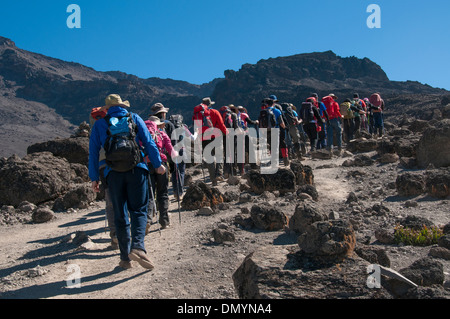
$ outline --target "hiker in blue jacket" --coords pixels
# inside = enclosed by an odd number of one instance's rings
[[[125,172],[114,171],[108,164],[104,171],[105,178],[108,185],[114,210],[116,234],[119,243],[120,257],[119,267],[126,269],[131,268],[131,260],[137,261],[142,267],[153,270],[154,267],[147,255],[144,242],[147,219],[147,210],[149,197],[148,180],[148,168],[143,159],[145,155],[141,155],[141,161],[132,169]],[[99,164],[99,151],[104,146],[108,136],[108,118],[124,117],[129,113],[126,108],[130,107],[130,103],[121,99],[118,94],[111,94],[105,100],[105,108],[107,108],[107,120],[97,120],[91,130],[89,149],[89,174],[94,192],[99,192]],[[136,139],[137,145],[142,145],[145,153],[149,157],[150,161],[158,174],[165,174],[165,169],[162,164],[158,149],[141,117],[133,112],[132,119],[137,127]]]

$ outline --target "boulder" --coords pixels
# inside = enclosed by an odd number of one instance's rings
[[[7,160],[0,164],[0,204],[17,206],[24,201],[27,201],[34,204],[38,204],[53,200],[65,193],[70,189],[70,183],[71,179],[75,174],[67,160],[59,157],[55,157],[52,153],[46,152],[29,154],[22,159],[12,156]]]
[[[86,166],[88,165],[89,151],[89,137],[77,137],[75,138],[71,138],[57,139],[50,141],[35,144],[31,145],[27,148],[27,154],[30,154],[40,152],[51,152],[54,156],[66,158],[68,162],[73,163],[77,163],[82,164]]]
[[[421,174],[407,172],[397,176],[395,183],[396,189],[399,195],[404,196],[416,196],[424,193],[425,189],[425,177]]]
[[[355,155],[353,159],[349,159],[345,160],[342,164],[342,166],[347,167],[358,166],[356,167],[370,166],[374,164],[375,162],[372,158],[364,154],[357,154],[359,155]]]
[[[257,194],[261,194],[265,191],[273,192],[274,191],[278,191],[282,194],[295,191],[296,181],[296,177],[291,169],[284,168],[280,168],[276,173],[272,174],[262,174],[256,170],[252,170],[247,173],[248,184],[250,187],[251,191]]]
[[[292,160],[290,164],[290,167],[293,172],[295,176],[295,183],[300,186],[305,184],[309,185],[313,185],[314,183],[314,177],[313,172],[311,167],[307,165],[303,165],[299,160]]]
[[[55,200],[53,207],[53,211],[64,211],[70,208],[83,209],[89,207],[90,203],[96,199],[96,194],[92,189],[90,183],[86,183],[82,184],[77,184],[63,196],[62,196]]]
[[[293,215],[289,221],[289,229],[300,234],[306,231],[307,227],[316,222],[328,220],[328,216],[323,212],[319,206],[312,202],[304,202],[296,205],[295,211]]]
[[[439,169],[433,170],[425,172],[426,177],[425,180],[425,187],[426,191],[430,196],[438,198],[445,198],[450,195],[450,169]]]
[[[358,152],[368,152],[376,150],[378,146],[377,141],[373,139],[360,138],[349,141],[347,144],[347,150],[353,153]]]
[[[340,262],[353,254],[356,243],[356,238],[351,224],[345,220],[331,220],[327,221],[319,221],[309,225],[303,233],[298,237],[298,244],[304,253],[312,256],[313,258],[329,262]]]
[[[239,298],[244,299],[347,299],[351,298],[362,299],[391,299],[391,295],[382,287],[378,289],[372,289],[367,286],[367,269],[370,263],[356,256],[347,258],[338,265],[328,265],[324,267],[300,252],[296,251],[294,245],[270,245],[261,248],[248,255],[232,276],[234,284]],[[317,289],[310,289],[313,287],[321,287]]]
[[[288,220],[287,216],[278,208],[266,203],[260,203],[262,204],[253,205],[251,209],[250,214],[252,220],[255,227],[267,231],[271,231],[280,230],[284,228],[287,224]]]
[[[417,147],[417,159],[419,167],[426,168],[430,163],[437,167],[446,167],[450,166],[450,119],[444,119],[436,124],[434,127],[430,127],[424,131]]]
[[[214,230],[213,228],[212,235],[213,237],[215,242],[221,244],[227,242],[233,242],[235,241],[235,237],[234,233],[228,230],[219,228],[215,228]]]
[[[55,218],[55,214],[54,213],[50,208],[46,207],[39,207],[33,212],[32,217],[32,221],[35,223],[44,223],[49,221]]]
[[[306,184],[304,185],[303,185],[298,188],[296,193],[299,197],[300,199],[301,194],[308,194],[314,201],[318,201],[319,197],[318,191],[317,190],[315,186],[307,184]]]
[[[425,257],[416,261],[409,266],[398,271],[403,275],[418,285],[423,286],[431,286],[435,284],[442,285],[445,279],[445,277],[442,263],[432,258]]]
[[[197,210],[203,207],[213,207],[225,201],[221,192],[217,188],[211,187],[202,181],[198,181],[191,184],[187,190],[180,205],[187,210]]]

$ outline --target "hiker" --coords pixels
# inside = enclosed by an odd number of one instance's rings
[[[367,106],[364,100],[359,98],[359,94],[358,93],[354,93],[353,97],[353,101],[357,107],[359,107],[362,112],[358,112],[358,114],[355,114],[355,129],[358,134],[361,129],[366,129],[367,131],[367,119],[366,115],[367,111]]]
[[[358,137],[360,136],[360,132],[361,126],[364,120],[361,118],[366,115],[365,114],[365,109],[366,105],[365,104],[360,98],[359,100],[359,95],[355,92],[353,100],[349,101],[352,105],[352,110],[354,114],[353,120],[354,122],[353,136]]]
[[[220,138],[222,151],[223,149],[223,135],[227,135],[228,131],[224,124],[221,114],[216,110],[210,107],[215,104],[208,96],[207,98],[203,98],[201,103],[194,107],[194,111],[192,119],[195,126],[201,127],[201,132],[202,150],[204,150],[207,145]],[[214,147],[211,155],[215,157],[211,159],[211,163],[207,163],[205,159],[203,161],[207,167],[212,185],[214,186],[218,185],[218,181],[224,181],[222,169],[223,158],[219,159],[216,156]],[[215,130],[213,129],[218,129],[219,131]]]
[[[347,97],[340,105],[340,112],[343,117],[343,138],[346,143],[347,143],[354,138],[355,125],[354,118],[355,117],[353,109],[355,108],[352,103],[352,101],[348,98]]]
[[[286,121],[286,125],[288,129],[286,133],[287,140],[289,141],[292,156],[302,160],[302,145],[303,141],[301,140],[299,131],[298,126],[301,122],[298,116],[296,107],[291,103],[282,103],[281,105],[283,109],[284,117]]]
[[[236,160],[237,156],[236,155],[237,150],[236,146],[237,144],[237,136],[233,136],[233,141],[227,141],[227,137],[230,135],[224,135],[223,144],[225,148],[224,151],[224,157],[223,174],[225,179],[228,179],[232,175],[236,175],[237,171],[238,164]],[[222,117],[225,127],[228,129],[234,130],[236,133],[241,127],[240,120],[236,111],[234,105],[230,104],[231,105],[220,107],[219,111]],[[231,144],[233,144],[233,153],[231,153]],[[243,174],[243,166],[240,173]]]
[[[153,105],[150,110],[150,116],[154,116],[158,117],[161,121],[165,123],[163,130],[171,140],[172,146],[175,146],[178,141],[177,141],[173,135],[173,133],[176,129],[174,125],[171,121],[167,119],[167,113],[169,112],[169,108],[166,108],[163,104],[158,102]],[[170,156],[167,161],[169,172],[172,178],[171,178],[174,189],[174,197],[179,196],[179,193],[182,192],[182,187],[178,187],[176,180],[172,177],[176,177],[175,172],[175,164]],[[178,167],[180,174],[182,171],[183,179],[184,179],[185,164],[184,166],[182,162]],[[175,190],[179,190],[177,193]]]
[[[326,148],[328,152],[332,153],[331,152],[333,146],[337,146],[339,155],[342,151],[342,133],[341,120],[342,116],[339,110],[339,105],[337,102],[337,96],[332,93],[322,98],[322,101],[326,107],[327,112],[329,117],[329,121],[327,123],[327,144]],[[336,145],[334,145],[334,133],[336,136]]]
[[[105,157],[105,152],[102,147],[99,154],[99,159],[100,163],[99,166],[100,188],[104,193],[105,201],[105,208],[106,218],[109,230],[109,234],[111,239],[111,249],[119,249],[114,222],[114,210],[112,204],[111,199],[106,181],[103,173],[106,166]],[[107,114],[107,108],[104,106],[100,107],[92,108],[89,118],[90,124],[91,129],[97,120],[103,119]]]
[[[280,102],[279,101],[275,95],[271,95],[268,97],[274,101],[273,107],[278,110],[280,114],[277,119],[278,123],[278,128],[280,129],[279,140],[279,146],[284,165],[287,166],[289,165],[289,155],[288,148],[286,142],[286,136],[288,129],[286,125],[286,119],[284,118],[283,111],[281,105],[276,102]]]
[[[174,163],[172,158],[170,158],[169,161],[171,180],[173,187],[174,196],[177,201],[179,201],[183,194],[184,190],[183,190],[185,175],[186,164],[183,159],[179,160]],[[169,117],[168,121],[173,125],[173,129],[182,131],[178,139],[176,139],[174,135],[171,142],[174,147],[177,143],[181,143],[185,137],[189,137],[193,142],[196,138],[196,134],[192,134],[187,127],[183,122],[183,116],[180,114],[174,114]],[[183,156],[185,150],[183,146],[179,151],[179,155]],[[172,135],[174,132],[172,130]]]
[[[302,103],[299,113],[300,118],[302,119],[304,131],[306,132],[310,141],[310,154],[316,150],[316,146],[318,135],[318,129],[323,122],[318,110],[314,104],[315,98],[308,98],[306,101]]]
[[[168,168],[168,158],[179,156],[173,148],[171,141],[169,137],[164,130],[165,122],[161,120],[156,116],[150,116],[148,120],[145,121],[146,126],[158,148],[162,163],[165,166],[166,170],[165,174],[157,174],[153,166],[146,156],[146,162],[149,168],[149,173],[153,194],[149,198],[150,202],[149,205],[153,211],[154,204],[152,198],[156,198],[156,204],[159,214],[159,222],[162,230],[170,226],[168,211],[169,207],[169,200],[168,189],[169,185]],[[146,232],[147,234],[149,230],[152,212],[149,211]]]
[[[103,120],[97,120],[91,131],[89,147],[89,174],[94,192],[99,192],[99,153],[102,146],[104,147],[106,156],[106,166],[104,172],[114,210],[116,233],[119,245],[120,255],[119,267],[126,269],[131,268],[131,260],[137,261],[141,266],[147,269],[155,268],[147,255],[144,243],[149,193],[148,188],[148,168],[143,159],[144,155],[139,147],[139,143],[141,143],[157,174],[164,174],[166,170],[162,164],[158,149],[141,117],[137,114],[128,112],[130,105],[129,101],[123,101],[119,95],[111,94],[106,97],[105,102],[107,114]],[[120,152],[122,144],[126,146],[127,152]]]
[[[237,106],[238,113],[238,117],[241,119],[243,126],[245,137],[244,145],[245,159],[245,163],[250,164],[251,169],[256,169],[257,166],[256,163],[250,163],[250,157],[256,161],[256,148],[254,147],[250,148],[250,145],[256,146],[257,142],[257,137],[250,134],[248,129],[250,125],[256,128],[259,124],[258,120],[253,120],[249,117],[248,112],[246,108],[242,106]]]
[[[383,120],[383,116],[384,106],[385,108],[384,100],[381,98],[380,93],[375,93],[370,96],[369,101],[373,106],[372,110],[374,119],[374,123],[375,135],[378,131],[378,136],[381,137],[383,136],[384,125]]]
[[[320,126],[321,129],[318,133],[317,149],[326,149],[326,128],[325,123],[329,122],[329,117],[325,107],[324,103],[319,100],[319,97],[317,93],[312,93],[312,96],[315,100],[315,105],[318,109],[323,122]]]
[[[366,106],[367,112],[368,130],[368,131],[370,135],[374,134],[375,130],[374,126],[373,111],[376,107],[373,106],[370,102],[368,98],[364,98],[364,99]]]
[[[271,129],[274,128],[280,129],[281,128],[285,128],[285,125],[282,119],[282,114],[280,110],[274,107],[274,99],[269,98],[265,98],[261,103],[261,109],[260,114],[258,120],[260,129],[267,129],[267,145],[270,153],[272,140],[271,137]],[[283,154],[282,155],[283,159],[287,158],[287,154]],[[282,146],[280,142],[280,149]],[[285,165],[287,164],[285,159]],[[287,153],[287,148],[285,152]]]

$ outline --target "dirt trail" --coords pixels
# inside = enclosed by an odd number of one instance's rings
[[[104,299],[152,299],[187,299],[196,298],[233,299],[238,298],[233,285],[232,275],[247,255],[262,246],[274,244],[296,244],[296,237],[284,231],[268,232],[253,230],[242,230],[233,226],[232,220],[243,206],[251,207],[252,203],[242,204],[232,203],[229,208],[211,216],[198,216],[195,211],[181,211],[181,224],[176,203],[171,195],[170,211],[171,227],[160,231],[154,224],[145,241],[149,256],[155,265],[154,271],[147,271],[135,263],[133,269],[121,270],[118,266],[119,259],[118,250],[109,249],[109,235],[105,230],[105,219],[104,202],[96,202],[90,208],[72,213],[58,213],[56,219],[44,224],[31,224],[8,226],[2,226],[0,230],[0,298],[9,298]],[[312,167],[321,203],[324,207],[333,208],[344,202],[348,194],[354,188],[340,171],[343,158],[331,160],[307,160],[303,163]],[[215,244],[212,239],[211,230],[219,225],[232,228],[237,240],[228,244]],[[75,233],[82,230],[91,238],[93,245],[84,249],[64,241],[67,236]],[[293,213],[297,202],[278,197],[276,201],[289,218]],[[74,270],[80,270],[81,288],[69,288],[68,284],[75,283],[74,278],[76,274]],[[222,191],[235,186],[219,183]]]

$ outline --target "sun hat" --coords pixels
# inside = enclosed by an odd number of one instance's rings
[[[156,116],[151,116],[150,115],[149,120],[153,122],[158,126],[165,124],[165,122],[163,122]]]
[[[151,108],[152,115],[154,115],[160,113],[167,113],[169,110],[169,108],[165,108],[163,104],[161,103],[155,103]]]
[[[117,94],[111,94],[107,96],[105,100],[105,106],[109,107],[112,106],[117,106],[130,107],[130,105],[129,101],[122,101],[121,97]]]
[[[213,100],[212,102],[210,97],[207,97],[202,99],[202,104],[204,104],[208,106],[211,105],[215,104],[215,103]]]

